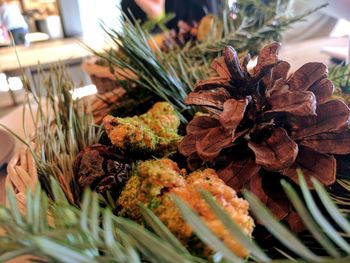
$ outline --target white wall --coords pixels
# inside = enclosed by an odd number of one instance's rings
[[[100,19],[109,26],[118,29],[120,28],[119,20],[121,15],[119,7],[120,3],[120,0],[79,0],[79,7],[82,26],[83,36],[88,41],[104,41],[103,32],[100,26]]]

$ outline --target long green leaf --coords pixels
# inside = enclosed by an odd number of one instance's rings
[[[34,213],[33,206],[33,202],[32,193],[31,189],[28,189],[26,193],[26,218],[27,224],[32,225],[33,225],[33,211]]]
[[[33,219],[32,228],[34,233],[35,233],[40,230],[40,226],[43,226],[43,218],[41,218],[40,211],[42,208],[46,213],[46,217],[48,212],[46,209],[46,206],[41,207],[41,188],[39,184],[37,184],[35,189],[33,199],[32,210],[33,216],[32,221]],[[27,208],[28,206],[28,200],[27,202]]]
[[[178,208],[180,209],[182,215],[185,219],[188,224],[193,228],[193,230],[202,241],[211,248],[215,251],[220,252],[227,262],[231,262],[238,263],[245,262],[237,256],[213,233],[203,222],[199,217],[199,216],[194,213],[190,207],[179,198],[173,195],[173,200]]]
[[[78,263],[99,263],[96,260],[84,254],[81,250],[73,249],[72,246],[69,246],[55,242],[47,238],[41,237],[33,237],[32,240],[35,245],[49,256],[60,262],[69,263],[75,262]]]
[[[159,218],[154,215],[151,210],[146,207],[145,205],[141,204],[140,205],[140,210],[144,218],[148,225],[152,228],[154,232],[164,240],[166,241],[180,253],[186,254],[189,255],[189,252],[170,231],[159,219]]]
[[[90,230],[92,235],[95,240],[99,240],[100,239],[99,234],[99,226],[100,208],[98,202],[98,197],[97,193],[92,193],[92,197],[91,204],[90,204],[92,207],[90,213],[90,223],[89,221]]]
[[[86,189],[84,192],[82,201],[81,206],[81,207],[80,226],[83,231],[88,231],[88,222],[89,208],[91,204],[91,193],[90,189]]]
[[[66,196],[58,182],[53,178],[52,177],[50,178],[51,182],[51,186],[53,193],[55,202],[64,206],[69,206],[69,203]]]
[[[23,226],[24,224],[22,217],[18,208],[17,201],[14,193],[12,187],[8,188],[6,188],[7,199],[9,203],[9,205],[10,211],[14,220],[18,226]]]
[[[104,210],[103,217],[103,223],[104,231],[103,231],[105,243],[107,247],[114,257],[118,262],[127,262],[126,259],[126,255],[124,255],[123,251],[120,244],[117,243],[114,235],[115,231],[114,226],[112,220],[112,214],[111,210],[107,208],[107,209]]]
[[[2,255],[0,255],[0,262],[6,262],[10,260],[15,259],[18,257],[25,255],[28,255],[34,252],[35,250],[35,248],[28,248],[24,247],[24,248],[17,249],[10,252],[8,252]]]
[[[177,263],[179,262],[190,263],[191,261],[187,259],[187,258],[180,254],[173,248],[160,239],[158,237],[147,231],[135,222],[122,218],[114,218],[114,221],[118,227],[120,227],[125,233],[129,234],[136,243],[140,249],[147,253],[147,254],[159,259],[159,262],[166,262]]]
[[[139,254],[135,245],[132,241],[130,237],[131,236],[129,236],[120,230],[117,230],[115,231],[120,239],[120,242],[124,248],[125,254],[127,256],[128,260],[127,262],[133,262],[137,263],[141,262],[141,260]]]

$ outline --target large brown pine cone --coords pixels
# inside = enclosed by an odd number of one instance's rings
[[[341,101],[330,99],[334,86],[327,78],[328,69],[323,63],[308,63],[289,76],[289,63],[278,59],[279,42],[263,47],[258,58],[257,65],[249,72],[247,66],[250,59],[249,54],[240,61],[235,50],[231,47],[224,48],[224,56],[215,60],[212,65],[218,76],[204,81],[200,81],[186,99],[186,104],[200,106],[208,113],[194,117],[187,127],[187,134],[180,144],[179,151],[188,158],[189,167],[195,168],[204,164],[219,169],[218,173],[223,180],[237,191],[247,187],[252,191],[281,219],[286,219],[296,230],[300,228],[300,224],[296,224],[295,214],[291,212],[291,205],[282,198],[273,182],[285,177],[298,183],[296,169],[300,168],[311,188],[310,178],[314,177],[327,186],[333,184],[336,178],[336,160],[333,154],[346,154],[350,152],[350,134],[348,130],[350,111],[347,105]]]

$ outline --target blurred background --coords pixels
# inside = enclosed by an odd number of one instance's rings
[[[214,14],[218,12],[217,4],[228,4],[234,11],[237,7],[236,0],[169,0],[18,0],[14,1],[0,0],[0,124],[4,124],[19,135],[23,136],[22,120],[28,117],[23,115],[22,103],[26,100],[22,75],[29,83],[31,88],[37,91],[42,87],[39,76],[50,74],[50,68],[58,62],[62,63],[69,72],[76,86],[73,92],[73,98],[94,94],[98,91],[90,71],[100,71],[100,79],[115,79],[106,65],[100,70],[99,65],[88,62],[93,58],[90,52],[82,43],[91,47],[97,51],[103,51],[106,46],[104,33],[100,26],[101,21],[118,31],[122,31],[121,1],[123,1],[123,8],[134,7],[134,15],[142,19],[147,18],[146,14],[139,8],[147,2],[161,2],[179,15],[186,10],[188,3],[199,6],[192,15],[202,17],[209,9],[199,12],[202,3],[207,5]],[[330,66],[349,61],[350,7],[350,0],[280,0],[289,4],[290,16],[302,14],[328,2],[328,6],[308,16],[302,21],[298,22],[283,32],[282,47],[280,57],[285,60],[291,62],[292,72],[307,62],[323,62]],[[12,137],[0,129],[0,174],[5,174],[4,165],[9,159],[14,150],[14,141]],[[273,0],[243,0],[248,2],[265,4]],[[34,127],[27,127],[29,132],[33,132]],[[101,84],[106,86],[106,81]]]
[[[105,22],[118,28],[117,20],[120,16],[119,1],[109,0],[97,1],[99,0],[19,0],[15,1],[0,1],[0,4],[16,6],[23,16],[27,27],[27,32],[25,35],[24,43],[16,43],[16,47],[18,55],[18,59],[9,33],[0,18],[0,116],[3,115],[15,105],[22,101],[22,94],[21,90],[23,86],[19,77],[21,73],[18,69],[20,64],[25,72],[32,82],[37,85],[37,64],[40,63],[44,70],[57,61],[64,62],[76,82],[86,85],[91,83],[87,75],[82,71],[81,66],[82,60],[90,54],[87,50],[81,47],[79,41],[83,40],[91,46],[99,48],[103,42],[103,35],[99,24],[101,18]]]
[[[38,79],[38,62],[44,71],[57,61],[63,62],[71,73],[74,80],[82,87],[89,86],[89,92],[94,92],[89,76],[82,69],[82,62],[91,55],[89,51],[81,46],[80,40],[96,49],[102,49],[104,42],[103,32],[100,26],[101,19],[110,26],[120,30],[120,0],[26,0],[6,1],[0,0],[0,5],[7,5],[16,6],[25,21],[25,36],[14,49],[9,32],[6,28],[5,21],[0,21],[0,117],[5,115],[16,107],[23,99],[23,85],[20,76],[24,72],[34,87],[40,86]],[[325,3],[330,5],[309,16],[303,21],[297,23],[285,32],[283,40],[284,44],[282,51],[283,58],[294,62],[293,67],[297,67],[308,61],[321,61],[326,63],[339,62],[347,59],[348,53],[348,36],[350,32],[350,0],[296,0],[292,2],[291,13],[298,14]],[[235,0],[228,0],[229,5],[235,5]],[[5,11],[0,8],[0,14]]]
[[[26,0],[6,1],[0,0],[7,5],[15,5],[22,15],[27,26],[24,40],[17,48],[21,65],[32,83],[37,85],[37,63],[39,62],[44,69],[49,67],[53,63],[57,61],[63,61],[71,72],[75,81],[88,86],[91,82],[89,78],[82,70],[81,66],[83,59],[90,55],[88,51],[80,46],[77,40],[82,40],[89,45],[97,49],[103,47],[103,33],[100,27],[100,19],[113,28],[120,29],[120,0]],[[312,39],[340,37],[348,35],[350,30],[350,0],[342,0],[316,1],[296,0],[293,3],[292,13],[301,13],[323,3],[330,3],[327,7],[308,17],[305,21],[299,22],[284,33],[284,42],[288,44],[299,43]],[[0,116],[4,114],[15,105],[21,101],[21,93],[22,85],[19,76],[19,62],[12,44],[11,38],[0,19]],[[342,60],[345,52],[344,39],[342,43],[323,43],[323,50]],[[235,0],[230,0],[230,5],[234,4]],[[297,52],[293,49],[293,54],[297,56]],[[343,46],[337,49],[339,45]]]

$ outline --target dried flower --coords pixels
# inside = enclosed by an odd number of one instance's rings
[[[212,66],[219,76],[197,83],[194,92],[190,93],[186,99],[186,104],[200,106],[209,113],[194,117],[187,127],[187,134],[179,145],[180,152],[188,158],[189,167],[194,168],[205,163],[219,170],[218,174],[229,185],[238,191],[244,188],[248,188],[259,196],[262,201],[267,204],[279,218],[288,220],[295,217],[291,212],[290,205],[271,193],[275,192],[264,179],[272,179],[282,175],[287,177],[298,183],[296,169],[300,167],[311,188],[310,178],[315,177],[327,186],[335,182],[336,174],[336,160],[332,154],[345,154],[350,152],[350,134],[347,129],[350,114],[350,110],[341,100],[330,100],[334,88],[332,82],[327,79],[327,67],[321,63],[307,63],[288,77],[289,63],[278,59],[279,42],[264,47],[260,53],[256,66],[249,72],[246,67],[250,59],[249,54],[240,61],[235,50],[231,47],[224,48],[224,56],[215,60]],[[265,174],[275,174],[274,178]],[[301,228],[297,223],[294,228]]]

